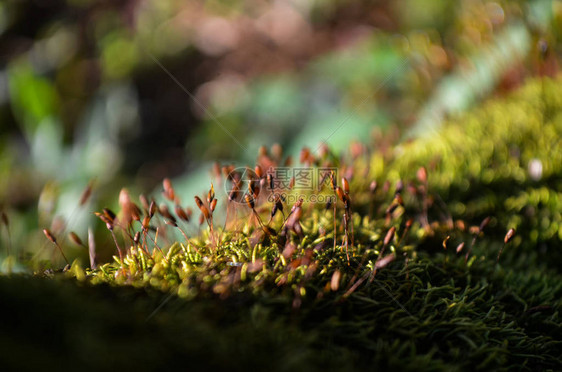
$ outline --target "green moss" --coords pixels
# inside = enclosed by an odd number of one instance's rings
[[[395,176],[410,177],[420,164],[431,167],[429,180],[430,188],[446,200],[455,218],[476,222],[487,216],[494,217],[493,228],[499,238],[510,226],[518,230],[518,238],[510,249],[516,253],[506,259],[517,259],[518,255],[523,255],[528,264],[548,264],[555,269],[560,267],[562,255],[561,245],[562,235],[562,97],[560,93],[560,79],[554,80],[534,80],[509,98],[489,102],[483,107],[449,124],[438,134],[397,148],[399,154],[390,175]]]
[[[238,224],[223,232],[217,227],[187,241],[179,241],[161,252],[148,240],[128,250],[126,258],[85,273],[76,265],[54,279],[1,279],[0,297],[10,299],[8,307],[19,319],[35,319],[44,307],[43,323],[56,330],[55,342],[46,349],[36,344],[12,343],[7,347],[31,351],[41,348],[44,361],[58,361],[55,348],[70,349],[69,361],[79,364],[88,361],[105,368],[109,360],[119,365],[144,367],[181,360],[188,369],[228,368],[240,369],[255,368],[272,370],[397,368],[409,370],[522,369],[559,369],[562,352],[562,328],[559,316],[562,281],[560,265],[562,166],[562,96],[559,81],[532,81],[513,96],[492,102],[450,123],[439,134],[367,156],[334,158],[329,154],[315,159],[319,164],[338,165],[343,174],[355,174],[350,180],[352,217],[349,222],[349,244],[344,243],[343,215],[345,207],[337,202],[337,241],[334,247],[333,209],[305,203],[302,208],[302,235],[282,229],[292,224],[276,218],[271,225],[274,233],[249,220],[249,207],[238,204]],[[387,208],[396,202],[394,191],[397,180],[404,180],[403,204],[386,214]],[[507,229],[517,228],[516,237],[505,246],[500,262],[496,262]],[[421,166],[428,170],[428,185],[415,177]],[[380,185],[374,193],[368,189],[373,179]],[[461,256],[454,251],[461,242],[466,244]],[[477,227],[488,216],[492,217],[483,230]],[[387,265],[380,265],[389,254],[395,255]],[[265,216],[272,206],[262,201]],[[19,289],[30,286],[27,296]],[[32,323],[29,332],[39,332]],[[74,342],[80,335],[87,341]],[[543,165],[539,178],[536,167]],[[382,185],[391,180],[388,190]],[[24,304],[41,303],[39,307]]]

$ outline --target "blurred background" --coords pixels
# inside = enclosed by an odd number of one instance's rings
[[[160,198],[162,177],[170,177],[185,205],[193,203],[193,195],[208,190],[212,162],[253,164],[259,147],[281,143],[286,154],[297,154],[304,145],[314,150],[324,140],[338,153],[355,140],[370,144],[384,132],[398,139],[432,134],[445,119],[472,107],[488,97],[506,94],[532,76],[556,74],[562,18],[562,1],[401,0],[389,1],[292,0],[274,1],[246,0],[212,1],[148,0],[8,0],[0,3],[0,210],[5,218],[0,228],[0,259],[10,250],[19,262],[48,260],[54,253],[40,230],[48,227],[58,236],[74,230],[84,241],[89,225],[97,230],[98,247],[110,246],[111,237],[91,212],[105,206],[117,208],[119,190],[126,186],[135,200],[140,192]],[[61,241],[69,258],[88,257],[84,249]],[[91,183],[93,192],[86,205],[78,205],[82,192]],[[102,260],[114,252],[100,253]]]

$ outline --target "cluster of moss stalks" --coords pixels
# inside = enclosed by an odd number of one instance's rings
[[[109,209],[98,214],[114,235],[122,236],[114,262],[86,270],[76,261],[68,271],[39,280],[20,277],[0,278],[0,294],[12,320],[0,334],[7,366],[31,366],[35,363],[84,363],[96,367],[144,367],[180,363],[188,369],[218,368],[274,370],[388,368],[420,370],[509,369],[535,370],[562,369],[562,328],[559,313],[562,290],[562,143],[562,80],[534,80],[509,97],[496,100],[447,124],[440,132],[392,148],[380,142],[371,150],[356,144],[339,158],[323,147],[318,153],[303,151],[301,159],[305,166],[338,168],[338,175],[329,174],[313,193],[331,196],[335,203],[308,203],[307,194],[293,205],[277,196],[265,169],[285,162],[279,150],[261,152],[249,189],[241,189],[227,166],[221,181],[234,190],[220,199],[212,189],[197,202],[205,229],[197,236],[188,236],[182,227],[189,218],[168,181],[163,194],[180,208],[156,207],[147,201],[143,209],[125,195],[117,217]],[[181,232],[178,242],[158,243],[156,233],[169,236]],[[227,209],[225,228],[212,213]]]

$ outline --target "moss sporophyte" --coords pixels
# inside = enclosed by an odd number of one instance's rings
[[[139,206],[125,189],[119,195],[120,209],[116,214],[107,208],[96,214],[111,233],[118,254],[113,261],[85,271],[88,282],[147,287],[172,293],[183,301],[240,301],[251,308],[267,308],[278,318],[314,332],[314,341],[306,348],[354,351],[344,356],[358,365],[384,365],[419,362],[420,369],[519,366],[523,369],[560,368],[561,343],[558,310],[562,296],[560,268],[562,231],[562,80],[533,81],[507,98],[493,101],[447,124],[437,135],[390,147],[375,143],[368,147],[354,144],[349,151],[337,156],[324,146],[318,154],[304,148],[296,166],[278,145],[260,149],[255,164],[244,168],[215,164],[212,183],[203,197],[193,195],[196,210],[182,203],[170,179],[164,179],[162,198],[141,196]],[[533,162],[542,164],[539,179],[528,167]],[[224,193],[215,193],[215,185],[224,185]],[[46,230],[47,237],[56,245],[56,237]],[[192,218],[193,210],[200,212],[200,219]],[[77,234],[70,239],[83,246]]]

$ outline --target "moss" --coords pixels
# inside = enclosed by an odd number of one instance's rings
[[[287,219],[276,217],[268,227],[263,226],[272,204],[260,198],[254,202],[256,213],[247,205],[230,203],[238,214],[224,232],[212,223],[212,203],[200,202],[210,228],[199,236],[176,242],[163,251],[154,245],[148,225],[174,230],[175,221],[164,213],[146,221],[145,231],[134,221],[130,228],[141,236],[122,259],[85,272],[76,265],[53,279],[10,278],[0,280],[0,296],[10,299],[8,308],[23,326],[26,319],[43,319],[25,326],[31,334],[53,332],[55,341],[46,346],[40,336],[37,343],[6,343],[17,361],[17,353],[38,351],[41,359],[52,362],[61,361],[58,350],[68,350],[67,361],[78,364],[88,362],[97,368],[112,365],[148,367],[180,361],[189,369],[223,368],[268,370],[398,368],[408,370],[523,369],[559,369],[562,352],[562,328],[559,315],[562,281],[560,270],[562,148],[559,144],[562,132],[560,81],[534,81],[512,96],[496,100],[448,124],[439,134],[372,154],[356,147],[338,159],[328,152],[317,156],[304,152],[303,160],[322,166],[336,166],[351,182],[348,196],[343,181],[336,213],[337,228],[334,233],[333,208],[317,203],[283,207]],[[517,235],[504,246],[504,233],[513,226]],[[136,209],[131,202],[122,205],[121,216]],[[167,183],[165,193],[173,200],[173,188]],[[459,243],[465,244],[461,255],[454,252]],[[258,164],[272,159],[262,153]],[[0,334],[17,333],[17,328],[9,328]],[[500,248],[505,247],[500,262],[496,262]],[[323,195],[338,194],[325,187]],[[373,179],[379,186],[373,191]]]
[[[432,169],[429,187],[446,200],[454,217],[474,222],[489,216],[494,217],[493,225],[498,236],[504,233],[510,226],[517,229],[518,237],[511,249],[516,253],[505,259],[516,259],[522,255],[528,263],[541,265],[548,264],[553,268],[560,268],[562,256],[561,244],[562,236],[562,118],[561,114],[562,98],[559,93],[560,80],[543,79],[532,82],[508,98],[490,102],[483,107],[446,126],[441,133],[400,147],[398,157],[391,172],[408,178],[418,165],[429,165]]]

